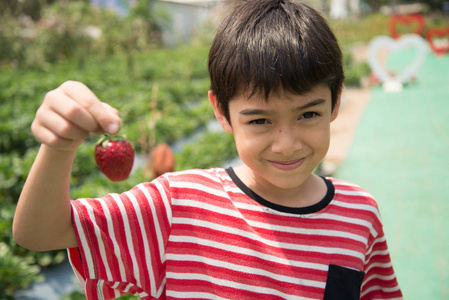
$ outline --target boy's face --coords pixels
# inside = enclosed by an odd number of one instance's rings
[[[233,133],[238,153],[245,165],[240,168],[238,174],[241,180],[257,192],[270,191],[274,192],[291,191],[301,188],[302,184],[309,178],[315,168],[324,158],[328,150],[330,139],[330,122],[337,117],[340,101],[338,100],[332,111],[331,104],[331,91],[326,85],[319,85],[306,94],[298,95],[287,93],[274,93],[266,102],[263,95],[255,95],[249,99],[244,95],[240,95],[232,99],[229,104],[230,123],[226,118],[218,106],[212,93],[210,91],[209,96],[217,118],[226,131]]]

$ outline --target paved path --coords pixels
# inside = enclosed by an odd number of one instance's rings
[[[429,53],[424,65],[419,72],[417,81],[404,87],[404,91],[397,93],[385,93],[380,87],[373,89],[370,100],[357,130],[353,144],[346,159],[337,171],[335,177],[354,182],[362,186],[375,196],[379,204],[394,266],[406,300],[449,299],[449,54],[443,57],[436,57],[433,53]]]
[[[35,282],[32,286],[27,289],[16,292],[15,296],[17,300],[58,300],[62,297],[69,294],[74,290],[81,290],[81,287],[76,279],[67,259],[65,262],[53,268],[43,271],[42,274],[44,278],[44,282]]]

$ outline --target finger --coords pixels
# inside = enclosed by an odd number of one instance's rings
[[[72,140],[84,140],[89,134],[89,130],[87,130],[78,126],[69,120],[60,115],[54,111],[48,111],[46,114],[46,118],[39,118],[39,124],[43,127],[54,133],[56,135],[62,138]]]
[[[76,149],[78,145],[82,142],[82,140],[76,141],[70,139],[66,139],[61,137],[57,135],[53,132],[42,126],[36,120],[32,123],[31,128],[32,132],[38,142],[49,146],[56,149],[69,150]]]
[[[109,109],[105,109],[104,105],[87,86],[79,82],[70,81],[65,83],[60,86],[61,90],[67,95],[76,101],[90,113],[94,118],[100,127],[104,130],[112,134],[117,133],[121,124],[120,118],[114,113]]]
[[[120,128],[121,124],[121,120],[119,111],[108,104],[102,101],[103,109],[107,110],[114,115],[115,115],[117,122],[117,128],[111,128],[111,126],[109,126],[108,131],[109,133],[114,134],[118,132]]]
[[[119,121],[119,128],[121,124],[121,121],[119,111],[108,104],[104,102],[102,102],[102,106],[103,105],[105,110],[108,110],[115,115],[116,115]],[[95,130],[91,131],[91,133],[98,134],[103,134],[105,130],[101,127],[99,127]],[[113,134],[118,132],[118,129],[110,128],[109,129],[109,133]]]
[[[102,103],[105,107],[105,108],[109,110],[118,117],[120,118],[120,114],[118,110],[107,103],[103,102]]]
[[[100,126],[92,115],[83,107],[77,102],[65,94],[57,90],[55,90],[48,93],[45,98],[44,103],[38,111],[37,118],[42,118],[42,119],[54,117],[54,115],[47,116],[50,112],[54,112],[66,119],[77,126],[87,131],[93,131],[98,130]],[[41,115],[38,113],[42,111]]]

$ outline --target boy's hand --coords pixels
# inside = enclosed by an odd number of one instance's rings
[[[113,134],[117,133],[120,127],[121,122],[118,110],[105,103],[100,101],[90,89],[82,83],[73,81],[67,81],[56,89],[47,93],[42,104],[36,113],[36,116],[31,126],[32,131],[34,135],[39,142],[57,150],[63,150],[68,151],[76,149],[90,133],[94,133],[107,132]]]

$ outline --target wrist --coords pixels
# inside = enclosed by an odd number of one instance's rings
[[[64,149],[56,148],[49,146],[45,144],[42,144],[39,152],[43,152],[42,153],[43,156],[48,157],[55,161],[57,160],[64,159],[62,160],[70,159],[74,159],[76,152],[76,148],[74,149]]]

